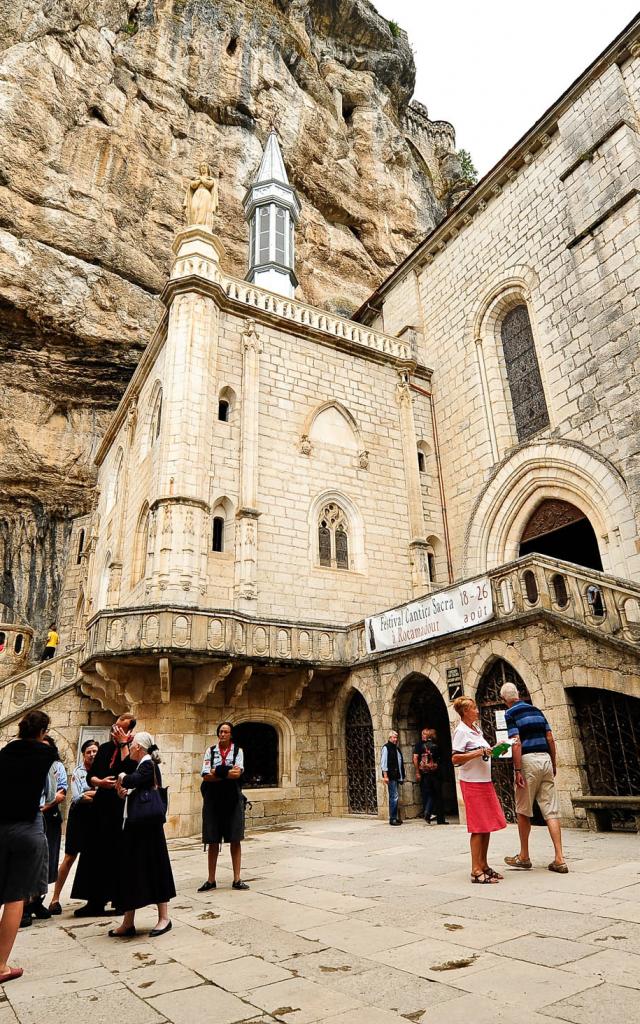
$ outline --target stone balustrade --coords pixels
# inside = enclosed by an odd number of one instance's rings
[[[409,342],[371,329],[348,319],[289,298],[283,297],[242,280],[228,277],[221,277],[221,284],[229,299],[245,304],[248,308],[273,314],[307,328],[322,332],[341,342],[357,346],[391,358],[406,361],[415,360],[415,354]]]
[[[176,607],[102,612],[89,624],[83,662],[130,654],[169,652],[201,655],[204,660],[216,656],[322,667],[352,666],[383,655],[367,655],[363,621],[345,627],[253,619],[239,612],[190,610]],[[575,565],[535,554],[487,572],[493,590],[494,620],[511,621],[541,612],[577,623],[610,638],[640,647],[640,587]]]
[[[82,647],[78,646],[56,657],[12,677],[0,687],[0,725],[20,716],[28,710],[39,705],[74,684],[80,675],[80,666]]]

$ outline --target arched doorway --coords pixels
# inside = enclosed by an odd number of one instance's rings
[[[573,704],[575,718],[584,754],[583,766],[591,795],[618,796],[640,796],[640,699],[623,694],[595,688],[571,688],[566,691]],[[635,829],[635,815],[621,811],[613,811],[611,816],[613,829]]]
[[[602,563],[596,535],[589,520],[579,508],[569,502],[557,499],[546,499],[539,504],[529,519],[522,533],[519,550],[520,557],[534,552],[571,562],[585,567],[602,571]]]
[[[485,671],[477,688],[476,701],[479,709],[483,735],[493,746],[496,742],[496,714],[503,711],[507,708],[500,695],[500,689],[506,682],[515,684],[522,699],[530,703],[530,696],[524,681],[510,664],[502,659],[496,659]],[[492,760],[492,779],[508,822],[515,823],[517,819],[515,805],[512,760]]]
[[[444,808],[447,816],[457,817],[458,811],[454,771],[451,759],[452,753],[450,724],[446,704],[437,686],[428,677],[414,672],[406,678],[397,694],[393,717],[394,725],[399,734],[399,743],[404,757],[408,780],[413,780],[415,774],[411,765],[413,750],[420,737],[421,730],[426,727],[435,729],[439,746]],[[402,796],[402,810],[405,817],[423,815],[419,784],[406,782]]]
[[[358,691],[354,691],[347,708],[345,724],[348,806],[350,813],[376,815],[378,810],[376,782],[376,765],[373,726],[370,712],[365,699]]]

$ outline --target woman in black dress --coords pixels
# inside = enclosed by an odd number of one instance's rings
[[[135,910],[153,904],[157,905],[158,921],[149,934],[155,936],[164,934],[172,928],[168,915],[168,903],[176,894],[164,831],[164,818],[145,821],[128,820],[138,793],[162,786],[159,751],[148,732],[137,732],[131,745],[130,756],[137,764],[137,769],[130,774],[119,773],[117,791],[121,797],[128,797],[116,876],[116,888],[114,902],[117,911],[125,913],[120,927],[109,931],[109,936],[123,938],[135,935]]]

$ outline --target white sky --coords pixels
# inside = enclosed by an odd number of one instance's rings
[[[507,0],[371,0],[381,14],[407,31],[415,56],[417,76],[414,98],[426,104],[431,118],[451,121],[456,129],[457,147],[468,149],[481,176],[489,170],[632,19],[638,11],[638,0],[536,0],[526,3]]]

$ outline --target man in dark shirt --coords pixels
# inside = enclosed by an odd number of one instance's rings
[[[426,822],[430,824],[434,819],[440,824],[446,824],[442,796],[442,782],[440,766],[440,755],[435,730],[424,727],[421,732],[421,740],[415,745],[412,758],[416,773],[416,779],[420,784],[424,817]],[[434,808],[436,813],[432,814]]]
[[[520,844],[520,853],[513,857],[506,857],[505,862],[512,867],[530,869],[532,865],[529,855],[529,840],[534,801],[537,801],[546,823],[554,846],[554,859],[548,866],[551,871],[564,874],[568,872],[562,849],[559,803],[554,779],[556,774],[556,749],[554,737],[546,717],[541,711],[521,699],[516,686],[510,682],[502,686],[500,694],[507,707],[505,718],[509,737],[514,740],[512,750],[516,789],[516,806]]]

